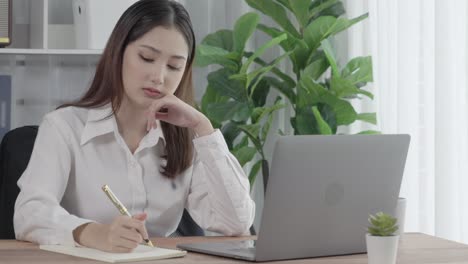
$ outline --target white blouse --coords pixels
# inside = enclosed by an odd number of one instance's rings
[[[194,139],[195,154],[193,165],[173,180],[167,178],[160,173],[161,165],[165,160],[160,158],[164,153],[165,142],[161,128],[152,129],[143,139],[133,155],[118,131],[115,116],[108,117],[112,108],[108,105],[102,108],[92,109],[69,107],[54,111],[46,115],[40,126],[30,161],[27,168],[18,182],[21,191],[15,204],[14,227],[17,239],[30,241],[42,244],[54,244],[75,245],[72,232],[78,226],[88,222],[110,223],[120,213],[100,188],[106,183],[132,214],[147,212],[146,226],[150,237],[170,235],[177,229],[184,207],[202,228],[228,235],[246,234],[254,219],[255,205],[249,194],[249,182],[236,158],[230,152],[219,129],[212,134]]]

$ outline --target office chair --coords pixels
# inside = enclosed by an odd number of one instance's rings
[[[18,180],[27,166],[33,149],[34,143],[38,130],[38,126],[24,126],[10,131],[4,135],[0,145],[0,239],[15,239],[15,235],[13,223],[14,204],[19,193],[19,187],[16,185]],[[176,231],[170,236],[204,236],[204,231],[195,222],[190,216],[188,212],[184,210],[182,218]]]

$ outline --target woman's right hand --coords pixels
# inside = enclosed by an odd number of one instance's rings
[[[93,222],[84,224],[78,227],[73,231],[73,235],[76,242],[86,247],[98,249],[103,251],[121,253],[126,253],[130,252],[143,242],[143,238],[149,238],[144,224],[147,214],[143,213],[132,216],[134,217],[121,216],[116,217],[111,224],[102,224]]]

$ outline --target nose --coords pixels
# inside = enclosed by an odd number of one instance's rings
[[[155,84],[156,85],[161,85],[164,83],[165,69],[164,65],[160,64],[162,63],[157,63],[152,67],[151,76],[151,82]]]

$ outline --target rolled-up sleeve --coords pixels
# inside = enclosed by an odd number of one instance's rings
[[[53,119],[46,117],[40,126],[31,157],[28,166],[18,182],[20,193],[15,203],[14,226],[16,238],[20,240],[25,240],[42,244],[52,244],[75,245],[72,233],[75,228],[80,225],[92,221],[85,219],[79,218],[68,213],[60,204],[67,185],[71,168],[72,156],[70,149],[67,145],[67,140],[60,128],[55,124]]]
[[[250,195],[250,189],[249,182],[242,168],[236,158],[230,153],[222,134],[218,129],[215,132],[209,135],[194,139],[194,144],[196,153],[194,162],[192,179],[187,204],[187,209],[196,222],[203,228],[212,231],[221,233],[225,235],[243,235],[248,233],[249,228],[253,223],[255,211],[255,204]]]

